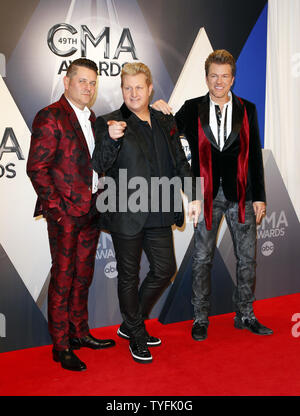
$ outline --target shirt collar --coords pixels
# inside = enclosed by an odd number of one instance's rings
[[[232,94],[230,90],[228,93],[229,101],[224,104],[225,106],[231,104],[232,102]],[[219,105],[219,104],[213,101],[210,95],[209,94],[210,101],[210,105],[212,106]]]
[[[82,110],[76,106],[66,97],[67,100],[70,105],[75,112],[78,117],[83,117],[87,119],[89,119],[91,112],[87,106],[85,106],[83,110]]]

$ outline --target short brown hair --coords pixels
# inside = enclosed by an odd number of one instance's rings
[[[77,71],[77,67],[85,67],[92,70],[98,75],[98,68],[95,62],[91,60],[84,58],[81,58],[74,60],[69,66],[67,70],[66,77],[67,75],[70,79],[73,75],[75,75]]]
[[[133,63],[126,63],[123,67],[121,73],[121,88],[123,85],[123,77],[126,75],[136,75],[141,73],[145,75],[146,77],[146,82],[148,86],[152,84],[152,77],[151,72],[147,65],[141,62],[135,62]]]
[[[218,50],[216,50],[209,55],[205,62],[205,70],[206,76],[208,76],[209,70],[209,68],[212,63],[219,64],[229,64],[231,67],[232,72],[232,76],[235,76],[236,70],[236,65],[235,60],[231,54],[226,50],[222,49]]]

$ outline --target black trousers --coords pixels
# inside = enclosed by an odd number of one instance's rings
[[[123,319],[131,338],[145,338],[147,334],[144,323],[155,303],[169,283],[176,270],[176,264],[174,252],[172,230],[170,226],[169,227],[145,228],[137,234],[132,236],[116,233],[112,233],[112,237],[117,260],[118,280],[118,293],[120,309]],[[150,265],[148,274],[139,288],[139,273],[142,250],[144,250]]]

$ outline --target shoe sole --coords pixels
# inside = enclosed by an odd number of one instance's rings
[[[130,346],[129,345],[129,349],[134,360],[135,361],[139,363],[145,364],[150,363],[151,363],[153,359],[152,356],[147,358],[143,358],[135,355],[132,351]]]
[[[117,331],[117,335],[122,338],[128,340],[131,338],[126,334],[121,331],[120,328]],[[160,340],[156,342],[147,342],[147,346],[157,346],[161,345],[161,340]]]
[[[198,341],[205,341],[203,340],[207,339],[207,335],[206,337],[197,338],[192,335],[193,340]]]
[[[96,347],[86,346],[74,346],[70,345],[70,349],[73,350],[78,350],[82,348],[88,348],[93,350],[97,350],[110,348],[115,346],[115,343],[114,345],[100,346]]]

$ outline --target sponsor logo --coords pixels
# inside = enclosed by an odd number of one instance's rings
[[[111,278],[116,278],[118,274],[117,269],[117,263],[116,261],[112,261],[108,263],[107,263],[104,268],[104,273],[106,277]]]
[[[271,241],[267,241],[263,243],[261,247],[261,251],[264,256],[270,256],[274,251],[274,245]]]
[[[6,319],[4,314],[0,313],[0,338],[5,338],[6,336]]]

